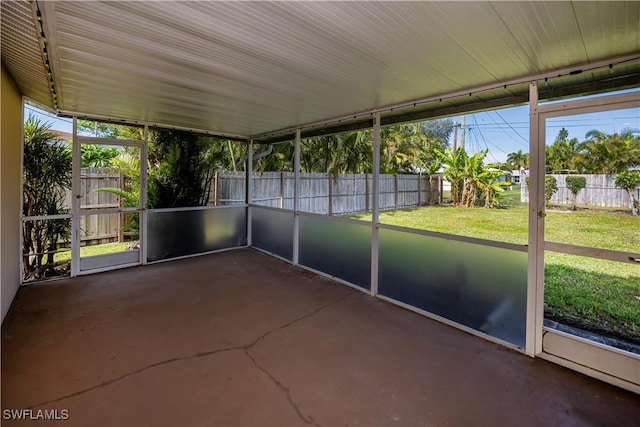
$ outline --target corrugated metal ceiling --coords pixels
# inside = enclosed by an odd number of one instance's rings
[[[39,25],[34,19],[34,15],[31,6],[28,1],[14,2],[8,2],[2,1],[0,5],[1,18],[0,37],[1,44],[0,49],[2,60],[2,64],[14,78],[19,87],[35,101],[45,106],[53,107],[54,104],[50,79],[45,64],[42,52],[41,41],[38,36]]]
[[[183,2],[65,2],[39,2],[60,111],[148,122],[243,136],[256,135],[415,100],[436,97],[474,88],[500,85],[570,67],[583,66],[624,56],[633,58],[622,67],[560,78],[541,86],[548,96],[639,84],[640,65],[640,2]],[[471,102],[478,106],[523,101],[522,86],[408,110],[401,114],[425,117],[462,109]],[[23,77],[23,70],[8,67],[25,94],[44,103],[39,76]],[[26,37],[19,28],[25,20],[6,15],[3,1],[3,64],[16,56],[5,52],[5,37]],[[30,56],[34,68],[43,69],[42,55],[39,62]],[[398,113],[387,112],[387,120],[400,117]],[[50,95],[47,104],[54,106]]]

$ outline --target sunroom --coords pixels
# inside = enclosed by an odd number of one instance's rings
[[[629,210],[640,190],[616,177],[633,175],[640,165],[640,2],[112,2],[2,1],[2,220],[3,410],[54,410],[57,417],[88,406],[103,414],[105,400],[119,401],[118,424],[346,424],[514,423],[518,418],[500,404],[485,412],[466,401],[482,418],[423,408],[411,387],[434,387],[421,374],[373,397],[365,389],[381,387],[387,375],[411,376],[421,360],[444,360],[453,353],[428,354],[427,348],[449,342],[469,357],[445,368],[453,372],[480,361],[468,382],[458,373],[451,378],[480,393],[483,348],[507,367],[493,393],[516,387],[509,379],[531,376],[540,392],[562,399],[562,390],[537,382],[546,371],[591,395],[604,394],[620,413],[589,412],[595,423],[624,423],[622,416],[638,416],[640,367],[640,221]],[[38,157],[28,150],[25,104],[69,121],[68,186],[54,211],[25,209],[29,188],[45,188],[54,175],[29,163]],[[495,142],[481,133],[490,129],[473,115],[494,110],[503,121],[495,126],[518,135],[522,157],[517,190],[496,184],[495,169],[485,168],[472,178],[452,175],[456,152],[469,162],[488,163]],[[585,314],[554,315],[556,303],[566,307],[586,300],[597,318],[599,307],[582,289],[605,286],[623,300],[621,330],[600,331]],[[253,398],[248,392],[208,365],[191,372],[180,363],[242,352],[258,375],[228,356],[229,378],[250,375],[242,381],[268,382],[280,396],[269,408],[270,393]],[[344,358],[322,365],[322,345],[301,350],[302,335],[319,342],[338,339],[351,328],[357,332],[343,350],[368,358],[359,369]],[[189,408],[189,377],[194,383],[197,418],[154,411],[156,418],[133,418],[136,403],[122,397],[148,392],[155,406]],[[573,162],[549,168],[554,146],[572,142],[558,130],[605,130],[588,134]],[[533,400],[531,424],[579,422],[544,400]],[[89,149],[112,151],[131,168],[109,169],[84,161]],[[623,148],[593,167],[599,134]],[[336,318],[290,336],[285,331],[305,320],[335,311]],[[78,349],[84,339],[104,352],[114,340],[113,358],[105,359]],[[197,176],[188,182],[161,173],[172,165],[188,168]],[[36,236],[64,227],[69,230],[45,245],[27,244]],[[153,388],[171,387],[173,377],[183,396],[159,399]],[[218,417],[205,411],[209,382],[214,381]],[[499,113],[514,106],[526,110],[518,125]],[[502,192],[515,195],[517,207],[497,206]],[[571,403],[577,413],[598,406],[587,398],[581,407]],[[291,406],[293,417],[280,416],[279,405]],[[137,322],[155,324],[136,336]],[[38,369],[26,362],[35,348]],[[91,391],[114,386],[92,400]],[[344,379],[325,381],[322,371]],[[385,401],[395,410],[376,412]],[[279,344],[264,343],[281,332]],[[308,357],[312,366],[301,364],[297,357]],[[411,369],[390,365],[404,360]],[[533,360],[535,373],[523,374]],[[101,334],[83,335],[94,326]],[[229,391],[232,402],[218,400]],[[597,127],[606,119],[614,128]],[[569,373],[548,362],[579,372]]]

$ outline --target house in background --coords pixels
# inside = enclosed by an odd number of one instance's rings
[[[520,168],[522,169],[515,169],[511,171],[512,181],[515,184],[521,184],[521,183],[526,177],[530,176],[530,171],[526,169]]]

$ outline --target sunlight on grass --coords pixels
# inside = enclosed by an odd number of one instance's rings
[[[515,207],[507,209],[461,208],[450,206],[434,206],[383,212],[380,213],[380,223],[454,234],[519,244],[527,244],[528,216],[527,206]],[[358,214],[353,216],[370,220],[372,214]]]
[[[80,252],[80,257],[87,257],[91,256],[108,254],[120,252],[127,250],[129,246],[129,242],[124,242],[122,243],[109,243],[97,245],[89,246],[85,246],[81,247]],[[71,251],[67,251],[56,254],[55,261],[66,261],[71,259]]]
[[[572,325],[610,334],[640,342],[640,266],[565,254],[546,252],[545,257],[545,315],[551,319]]]
[[[528,206],[522,205],[505,209],[461,208],[450,206],[423,207],[383,212],[379,213],[381,223],[499,241],[520,244],[528,244]],[[547,214],[545,233],[545,240],[594,247],[636,252],[640,247],[640,216],[634,217],[628,214],[616,212],[582,211],[571,212],[549,210]],[[371,214],[356,214],[350,217],[371,221]]]

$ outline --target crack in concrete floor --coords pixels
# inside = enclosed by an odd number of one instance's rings
[[[351,291],[334,300],[319,307],[307,314],[282,325],[269,330],[248,344],[202,352],[191,355],[180,357],[176,357],[156,362],[146,366],[93,386],[64,396],[39,403],[26,408],[27,409],[34,409],[46,405],[59,402],[71,398],[76,397],[113,384],[151,369],[177,362],[211,356],[219,353],[242,350],[245,354],[259,370],[269,377],[276,386],[285,393],[288,401],[300,419],[307,424],[313,425],[317,427],[322,427],[311,416],[305,417],[296,403],[292,399],[290,389],[287,387],[265,368],[257,362],[255,358],[248,351],[271,334],[289,327],[297,323],[312,317],[321,311],[355,294],[355,292]]]
[[[285,393],[288,401],[293,408],[300,419],[307,424],[313,425],[317,427],[322,427],[315,422],[310,415],[308,420],[302,413],[299,407],[293,400],[291,396],[291,390],[282,383],[271,373],[265,368],[257,362],[253,356],[249,353],[247,349],[243,349],[245,354],[259,370],[269,377],[276,386]]]

